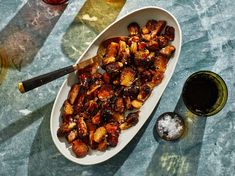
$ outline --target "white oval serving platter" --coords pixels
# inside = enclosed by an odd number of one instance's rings
[[[108,160],[119,152],[128,144],[141,128],[144,124],[151,114],[154,108],[157,104],[161,96],[173,74],[180,54],[182,37],[181,30],[179,24],[177,20],[171,13],[164,9],[158,7],[154,7],[145,7],[134,11],[126,15],[120,19],[116,21],[110,25],[102,32],[95,39],[84,53],[77,61],[77,63],[85,60],[95,56],[99,45],[103,40],[113,37],[119,36],[128,35],[127,26],[132,22],[137,22],[141,26],[145,25],[147,21],[151,19],[160,20],[166,20],[168,25],[175,27],[175,38],[172,43],[176,49],[175,53],[168,63],[164,78],[161,84],[154,88],[150,96],[141,108],[139,116],[139,122],[133,127],[129,129],[122,131],[120,135],[118,144],[115,148],[110,148],[104,152],[91,151],[86,157],[82,158],[77,158],[72,151],[71,146],[67,143],[65,139],[59,139],[57,136],[57,131],[59,127],[61,120],[61,109],[71,87],[75,83],[76,79],[75,73],[70,74],[61,87],[55,100],[51,114],[50,127],[52,138],[56,146],[61,153],[68,159],[76,163],[84,165],[91,165],[99,163]]]

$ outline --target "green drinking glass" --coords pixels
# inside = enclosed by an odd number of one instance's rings
[[[211,116],[217,113],[221,110],[222,110],[225,105],[227,101],[228,96],[228,92],[227,87],[223,79],[217,74],[211,71],[198,71],[200,72],[193,73],[186,81],[183,87],[182,96],[184,103],[189,110],[193,113],[200,116]]]

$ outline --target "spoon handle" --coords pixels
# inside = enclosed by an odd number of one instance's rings
[[[41,86],[54,80],[67,74],[75,71],[77,67],[76,66],[78,65],[71,65],[48,73],[41,75],[35,77],[18,83],[18,88],[22,94],[23,93],[24,93]]]

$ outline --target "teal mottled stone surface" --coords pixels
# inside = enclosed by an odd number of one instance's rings
[[[234,69],[235,61],[235,4],[233,0],[167,0],[128,0],[119,14],[119,18],[135,9],[145,6],[160,6],[170,11],[178,20],[181,26],[183,35],[182,51],[175,72],[164,93],[158,105],[147,122],[136,136],[118,155],[103,163],[92,166],[84,166],[78,165],[66,159],[56,148],[51,138],[49,124],[51,110],[53,103],[64,77],[35,90],[22,95],[17,89],[17,83],[23,80],[73,63],[74,59],[69,59],[63,51],[63,38],[69,29],[72,22],[85,1],[71,0],[31,63],[27,65],[20,70],[9,68],[5,80],[0,86],[0,175],[7,176],[15,175],[19,176],[26,175],[68,176],[75,175],[83,176],[124,175],[132,176],[143,175],[156,176],[175,175],[182,176],[186,175],[191,176],[235,176],[235,73]],[[154,125],[158,116],[164,112],[177,110],[183,114],[184,110],[180,96],[183,84],[189,75],[198,70],[210,70],[219,74],[226,82],[229,94],[227,103],[222,111],[210,118],[196,118],[191,124],[189,137],[175,143],[167,143],[156,139],[154,135]],[[0,0],[0,30],[4,29],[27,2],[27,0]],[[89,43],[82,41],[80,47],[83,51]],[[96,34],[90,34],[94,38]]]

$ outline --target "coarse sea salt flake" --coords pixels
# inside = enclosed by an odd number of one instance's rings
[[[173,138],[178,137],[181,133],[183,129],[183,126],[181,125],[181,121],[177,115],[176,115],[173,117],[167,114],[163,116],[164,117],[160,119],[158,123],[159,134],[162,138],[162,136],[166,135],[167,138]]]

